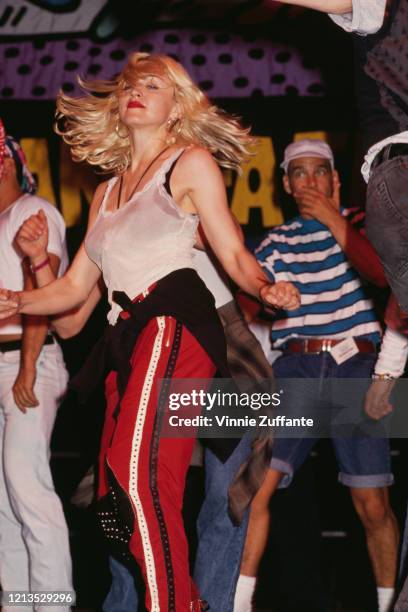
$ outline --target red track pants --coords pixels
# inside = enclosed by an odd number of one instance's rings
[[[215,367],[205,351],[190,332],[173,318],[161,316],[151,320],[139,336],[132,357],[132,372],[124,395],[120,403],[120,411],[116,421],[113,415],[118,402],[115,372],[109,375],[106,382],[107,410],[102,440],[100,467],[99,496],[103,497],[108,491],[106,464],[130,501],[134,523],[129,545],[131,553],[141,568],[146,585],[146,605],[148,610],[154,612],[189,612],[191,601],[198,597],[189,575],[188,546],[183,526],[182,509],[185,480],[194,444],[194,439],[160,439],[157,408],[158,402],[158,378],[211,378],[215,372]]]

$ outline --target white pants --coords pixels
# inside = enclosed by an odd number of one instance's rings
[[[65,391],[68,377],[60,347],[56,344],[44,346],[37,361],[37,376],[34,390],[39,403],[38,407],[28,409],[25,414],[19,410],[14,401],[12,388],[19,369],[20,351],[0,352],[0,571],[0,582],[3,591],[23,590],[28,591],[72,591],[72,580],[68,533],[61,503],[55,492],[49,465],[50,439],[60,398]],[[44,606],[31,607],[3,606],[3,612],[28,612],[33,609],[45,612],[69,610],[69,606],[54,607]]]

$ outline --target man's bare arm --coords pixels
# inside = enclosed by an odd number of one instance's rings
[[[290,4],[312,9],[332,14],[341,14],[350,13],[352,10],[352,0],[278,0],[285,4]]]
[[[26,412],[28,408],[33,408],[39,404],[34,392],[34,387],[36,376],[36,364],[49,329],[49,322],[48,317],[38,316],[22,315],[23,326],[22,343],[19,372],[13,386],[13,393],[16,404],[22,412]],[[23,262],[24,286],[24,290],[32,290],[35,286],[34,280],[30,271],[28,263],[25,259]],[[52,256],[50,264],[54,272],[59,267],[59,258]]]

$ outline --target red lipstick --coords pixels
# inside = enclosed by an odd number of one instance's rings
[[[128,103],[127,108],[145,108],[145,106],[138,101],[137,100],[133,100]]]

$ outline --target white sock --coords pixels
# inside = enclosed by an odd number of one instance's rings
[[[238,579],[237,584],[234,602],[234,607],[233,612],[252,612],[252,601],[255,590],[256,582],[256,577],[248,576],[240,574]]]
[[[394,588],[378,587],[377,586],[378,608],[378,612],[391,612],[392,608],[392,604],[394,599],[395,590]]]

